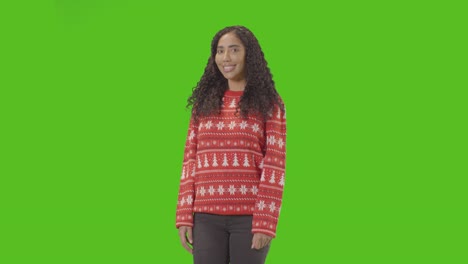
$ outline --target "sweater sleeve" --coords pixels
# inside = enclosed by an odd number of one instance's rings
[[[179,228],[181,226],[193,226],[193,204],[195,192],[194,191],[194,182],[196,158],[197,149],[197,145],[198,123],[191,117],[184,150],[184,155],[180,183],[176,213],[176,228]]]
[[[274,237],[276,236],[276,229],[282,201],[285,172],[286,152],[286,113],[276,106],[272,114],[267,120],[265,126],[265,134],[266,140],[262,171],[255,207],[253,214],[252,233],[262,233]]]

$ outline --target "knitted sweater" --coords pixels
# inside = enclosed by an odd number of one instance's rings
[[[191,117],[186,141],[184,155],[176,215],[176,227],[185,226],[193,226],[193,213],[199,212],[223,215],[253,215],[252,232],[266,234],[275,238],[277,224],[282,201],[285,171],[286,116],[277,105],[265,123],[259,116],[250,115],[245,119],[236,114],[236,108],[244,91],[235,91],[227,90],[223,98],[223,103],[220,114],[201,118],[197,122]]]

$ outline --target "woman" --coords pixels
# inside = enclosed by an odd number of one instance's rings
[[[176,217],[176,224],[183,247],[193,255],[195,264],[209,264],[232,263],[236,264],[257,263],[264,263],[270,246],[270,240],[276,236],[276,228],[282,200],[284,182],[285,162],[286,124],[284,105],[276,89],[259,43],[250,30],[241,26],[225,27],[215,35],[211,44],[211,54],[203,75],[189,98],[187,107],[193,106],[185,148]]]

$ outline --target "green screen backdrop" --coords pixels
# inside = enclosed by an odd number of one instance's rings
[[[175,226],[175,213],[184,146],[190,112],[185,107],[187,98],[203,73],[208,58],[211,39],[218,30],[228,25],[243,25],[251,29],[258,38],[288,112],[287,167],[284,201],[276,237],[266,263],[369,264],[392,263],[468,263],[467,200],[466,87],[466,9],[457,1],[173,1],[57,0],[53,1],[3,1],[0,5],[0,132],[0,263],[103,264],[191,263],[191,256],[180,245]]]

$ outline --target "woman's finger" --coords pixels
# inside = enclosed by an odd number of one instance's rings
[[[190,244],[193,244],[192,232],[192,228],[188,228],[187,233],[187,237]]]
[[[189,229],[181,228],[179,231],[180,240],[182,245],[188,252],[192,254],[193,252],[192,248],[190,246],[191,242],[190,244],[188,240],[187,239],[187,233],[191,233],[191,229]],[[191,234],[190,235],[191,237]]]

